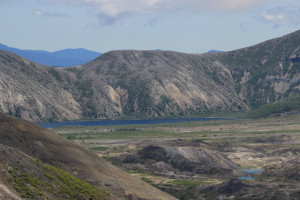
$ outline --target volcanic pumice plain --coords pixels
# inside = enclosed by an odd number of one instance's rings
[[[52,129],[57,133],[79,144],[96,152],[100,157],[104,158],[122,169],[164,191],[180,199],[298,199],[300,194],[299,174],[300,134],[300,115],[267,118],[263,120],[233,120],[202,122],[186,122],[175,124],[153,125],[144,125],[80,127],[65,127]],[[248,174],[238,171],[241,169],[261,169],[262,172],[255,174]],[[252,176],[251,180],[244,180],[238,178]]]

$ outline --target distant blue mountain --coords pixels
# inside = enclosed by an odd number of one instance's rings
[[[0,49],[10,51],[15,53],[28,59],[38,63],[50,66],[57,66],[61,67],[74,66],[85,64],[93,60],[102,54],[97,52],[92,51],[81,48],[77,49],[66,49],[58,51],[52,52],[37,50],[22,50],[6,46],[7,45],[0,44]]]
[[[211,50],[207,52],[212,53],[222,52],[224,51],[215,50]]]

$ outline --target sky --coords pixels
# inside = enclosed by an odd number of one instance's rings
[[[300,29],[300,0],[295,0],[0,0],[0,43],[16,48],[23,49],[55,51],[68,48],[83,48],[103,53],[108,51],[128,49],[143,50],[152,50],[157,49],[178,51],[188,53],[202,53],[213,50],[229,51],[257,44],[266,40],[282,36],[291,33]]]

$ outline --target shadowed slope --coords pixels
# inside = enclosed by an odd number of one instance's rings
[[[100,158],[94,153],[78,145],[72,143],[63,138],[60,137],[53,133],[34,124],[24,121],[24,120],[12,118],[0,113],[0,143],[12,147],[21,151],[32,157],[40,159],[43,163],[47,163],[67,171],[81,179],[93,184],[107,188],[114,195],[113,199],[163,199],[176,199],[171,196],[162,192],[122,171],[108,163],[104,160]]]

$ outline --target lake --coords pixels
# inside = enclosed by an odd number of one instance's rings
[[[258,168],[256,169],[241,169],[237,171],[242,172],[248,174],[255,174],[260,173],[265,171],[264,169]],[[244,176],[242,177],[238,177],[238,179],[247,180],[251,180],[256,179],[252,176]]]
[[[163,119],[143,120],[112,120],[92,121],[80,121],[60,122],[39,123],[39,125],[45,128],[53,128],[67,126],[95,126],[116,125],[139,125],[152,124],[177,123],[182,122],[203,121],[207,121],[228,120],[235,120],[232,118],[182,118],[180,119]]]
[[[257,169],[241,169],[237,171],[243,172],[249,174],[254,174],[259,173],[265,171],[264,169],[259,168]]]
[[[247,176],[243,177],[238,177],[238,179],[245,180],[251,180],[256,179],[254,177],[250,176]]]

